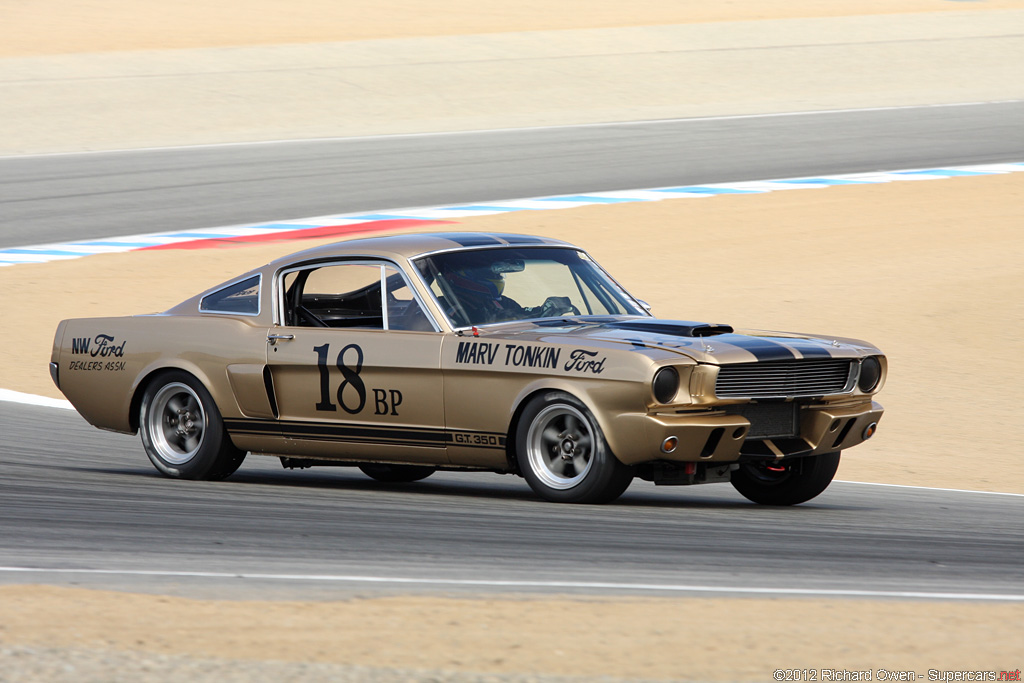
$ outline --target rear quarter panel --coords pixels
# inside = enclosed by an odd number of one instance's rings
[[[129,317],[76,319],[62,321],[57,330],[51,361],[58,364],[59,388],[83,417],[96,427],[119,432],[134,433],[137,427],[137,400],[146,381],[162,370],[178,369],[191,373],[209,390],[224,417],[237,417],[241,412],[228,379],[227,365],[232,364],[265,364],[267,327],[256,324],[254,320],[217,316],[146,315]]]

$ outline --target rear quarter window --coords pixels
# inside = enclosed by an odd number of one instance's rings
[[[231,284],[203,297],[199,307],[201,312],[232,314],[237,315],[258,315],[260,308],[259,302],[261,278],[257,275],[247,279]]]

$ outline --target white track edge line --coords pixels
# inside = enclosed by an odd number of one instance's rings
[[[989,491],[965,489],[946,488],[884,483],[843,480],[834,480],[833,483],[852,484],[895,488],[914,489],[943,492],[968,493],[994,495],[1017,497],[1024,497],[1024,494],[1020,493]]]
[[[69,401],[62,399],[58,399],[0,388],[0,402],[10,402],[28,405],[74,410],[73,406]]]
[[[1024,594],[974,593],[959,593],[931,591],[896,591],[853,589],[812,589],[736,586],[715,586],[691,584],[663,584],[614,582],[447,579],[419,577],[386,577],[354,575],[308,574],[272,574],[266,573],[135,570],[31,567],[0,566],[0,573],[36,573],[137,576],[178,578],[242,579],[272,581],[293,581],[444,586],[492,588],[615,590],[653,591],[683,593],[730,594],[818,597],[851,597],[983,601],[1024,602]]]

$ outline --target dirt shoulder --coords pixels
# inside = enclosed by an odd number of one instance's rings
[[[844,600],[664,598],[506,598],[386,597],[327,602],[206,601],[52,587],[0,587],[0,637],[3,647],[40,647],[134,654],[133,661],[146,661],[146,654],[167,658],[147,661],[171,672],[197,658],[311,665],[340,665],[363,668],[357,680],[380,680],[373,668],[406,670],[406,680],[439,680],[457,671],[479,675],[512,674],[641,680],[770,681],[776,668],[915,671],[925,677],[928,670],[1012,670],[1019,667],[1019,635],[1024,626],[1024,605]],[[736,643],[742,643],[743,656],[736,656]]]
[[[28,16],[20,29],[8,19],[52,3],[20,3],[0,25],[0,44],[15,52],[0,61],[0,155],[10,155],[504,128],[1019,99],[1024,95],[1024,1],[968,3],[940,0],[775,2],[752,0],[731,3],[661,2],[583,4],[579,0],[538,8],[536,4],[487,3],[487,13],[453,0],[445,3],[387,3],[373,10],[309,0],[309,8],[280,3],[265,13],[233,3],[125,3],[75,4],[54,20]],[[287,34],[297,16],[324,32]],[[348,23],[331,11],[352,12],[356,18]],[[39,52],[17,56],[18,43]],[[123,5],[136,13],[119,16],[114,11]],[[408,32],[392,37],[390,26]]]
[[[802,18],[816,18],[917,13],[974,12],[1024,8],[1022,0],[988,0],[982,3],[964,3],[935,0],[744,0],[708,3],[703,0],[637,0],[626,4],[616,0],[563,0],[554,4],[537,0],[444,0],[436,3],[419,0],[382,0],[370,3],[347,0],[297,0],[285,3],[274,0],[214,3],[191,0],[157,4],[128,0],[4,2],[4,20],[0,26],[0,57],[136,50],[177,49],[498,33]]]

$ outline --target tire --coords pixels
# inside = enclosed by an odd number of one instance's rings
[[[225,431],[222,418],[209,392],[193,375],[180,371],[169,371],[161,374],[149,383],[144,393],[140,409],[139,424],[143,445],[148,457],[158,471],[168,477],[193,480],[220,480],[234,474],[247,454],[233,445]]]
[[[388,483],[407,483],[422,480],[434,473],[437,469],[427,466],[384,464],[366,464],[359,465],[359,469],[368,476],[378,481]]]
[[[517,423],[515,445],[517,459],[520,471],[534,492],[544,499],[554,502],[602,504],[615,500],[627,489],[633,478],[633,469],[621,463],[610,450],[599,426],[585,406],[571,395],[561,392],[549,392],[530,401]]]
[[[796,459],[777,465],[781,470],[768,469],[768,463],[745,463],[732,473],[731,482],[736,490],[751,501],[765,505],[787,506],[799,504],[812,499],[824,491],[830,484],[838,468],[840,460],[840,451],[815,456]]]

